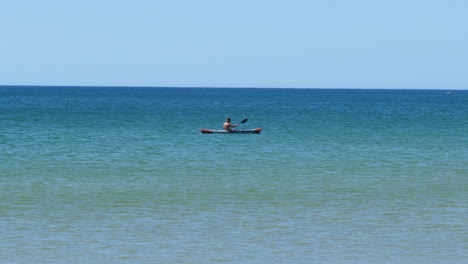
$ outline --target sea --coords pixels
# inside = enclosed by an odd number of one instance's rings
[[[466,263],[468,258],[468,90],[441,90],[315,89],[96,87],[53,87],[1,86],[0,91],[0,263],[228,263],[289,263]],[[201,134],[200,129],[220,129],[227,116],[237,123],[248,117],[237,129],[263,128],[260,134]]]

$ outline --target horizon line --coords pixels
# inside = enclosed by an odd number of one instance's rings
[[[468,88],[457,88],[453,89],[439,88],[361,88],[343,87],[339,88],[323,87],[261,87],[250,87],[244,86],[240,87],[232,86],[153,86],[141,85],[143,86],[135,85],[136,86],[130,85],[26,85],[22,84],[18,85],[8,85],[0,84],[0,88],[9,87],[24,87],[39,88],[43,87],[66,88],[152,88],[159,89],[163,88],[176,89],[285,89],[308,90],[350,90],[428,90],[453,91],[455,90],[460,91],[464,91],[468,90]]]

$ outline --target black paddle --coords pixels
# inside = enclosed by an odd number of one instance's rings
[[[247,122],[249,120],[246,118],[239,123],[240,124]]]

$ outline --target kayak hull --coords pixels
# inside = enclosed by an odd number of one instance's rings
[[[250,134],[258,134],[260,133],[262,129],[260,128],[256,128],[258,129],[240,130],[222,130],[204,129],[200,129],[201,133],[204,134],[222,133],[227,134],[233,134],[240,133],[245,134],[243,133]]]

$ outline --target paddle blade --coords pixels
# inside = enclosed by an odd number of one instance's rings
[[[243,120],[239,123],[244,123],[248,121],[247,117],[246,119]]]

